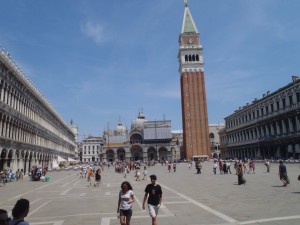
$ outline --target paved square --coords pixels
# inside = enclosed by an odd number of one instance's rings
[[[270,173],[266,173],[264,164],[256,163],[256,174],[245,174],[247,185],[237,185],[237,176],[233,174],[223,175],[212,173],[212,162],[205,162],[201,174],[197,174],[193,167],[189,170],[187,164],[178,164],[176,172],[169,173],[166,166],[157,165],[148,169],[148,174],[156,174],[163,191],[163,203],[159,213],[158,225],[201,225],[242,224],[287,225],[300,224],[300,181],[296,180],[300,172],[299,164],[287,164],[287,170],[292,184],[284,188],[277,174],[278,164],[273,162]],[[89,187],[85,179],[80,179],[77,171],[49,172],[50,182],[37,182],[29,181],[28,177],[21,181],[10,183],[4,187],[0,187],[0,208],[4,208],[10,212],[16,201],[22,197],[30,200],[30,213],[26,219],[32,225],[115,225],[119,224],[116,211],[120,185],[124,180],[123,175],[115,172],[113,168],[105,169],[102,175],[102,183],[100,187]],[[145,187],[149,180],[135,181],[132,171],[126,178],[132,185],[136,200],[133,206],[133,216],[130,224],[152,224],[147,211],[142,211],[142,203]]]

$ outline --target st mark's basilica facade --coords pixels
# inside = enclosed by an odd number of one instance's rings
[[[103,132],[103,136],[99,137],[88,137],[84,139],[80,150],[81,154],[81,162],[101,162],[124,161],[145,161],[156,160],[170,161],[180,159],[180,154],[182,143],[182,133],[171,131],[171,120],[154,120],[148,121],[143,113],[144,112],[139,112],[138,117],[132,121],[130,129],[127,129],[120,121],[114,129],[108,129]]]

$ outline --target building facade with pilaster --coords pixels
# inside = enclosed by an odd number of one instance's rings
[[[60,116],[11,58],[9,54],[4,50],[0,50],[0,170],[10,167],[14,172],[16,169],[22,170],[26,173],[30,170],[33,165],[39,165],[43,167],[51,168],[53,161],[57,161],[57,155],[66,158],[70,157],[73,158],[76,146],[75,143],[75,136],[68,124],[66,124]]]
[[[86,163],[93,162],[100,162],[100,157],[103,151],[104,145],[104,141],[102,137],[101,137],[90,136],[82,140],[82,162],[88,162]]]
[[[219,131],[225,127],[225,125],[223,124],[217,123],[219,124],[209,124],[209,134],[210,142],[211,154],[211,158],[219,158],[221,154],[220,147],[220,140]]]
[[[265,159],[300,159],[300,79],[293,75],[292,82],[271,93],[269,91],[263,95],[261,99],[255,99],[251,102],[240,108],[230,115],[225,118],[225,128],[220,131],[221,145],[221,152],[222,158],[238,158],[242,159],[246,158]]]

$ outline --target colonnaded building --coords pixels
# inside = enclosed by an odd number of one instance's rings
[[[65,158],[73,158],[75,153],[76,144],[75,143],[75,135],[71,127],[67,125],[45,98],[25,75],[20,68],[16,65],[7,52],[0,50],[0,170],[9,167],[14,170],[22,169],[25,173],[29,171],[34,164],[40,165],[44,167],[52,168],[53,163],[57,161],[58,156]]]
[[[253,101],[240,108],[230,115],[225,118],[225,128],[220,131],[221,149],[221,154],[223,158],[238,158],[275,159],[287,159],[291,158],[296,159],[300,159],[300,79],[293,75],[292,82],[280,88],[272,93],[268,92],[261,98]]]

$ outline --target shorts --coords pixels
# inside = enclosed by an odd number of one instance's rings
[[[132,209],[124,210],[120,209],[120,216],[131,217],[132,215]]]
[[[152,217],[156,217],[158,215],[158,211],[160,207],[160,204],[157,205],[157,206],[149,204],[148,203],[149,215]]]

